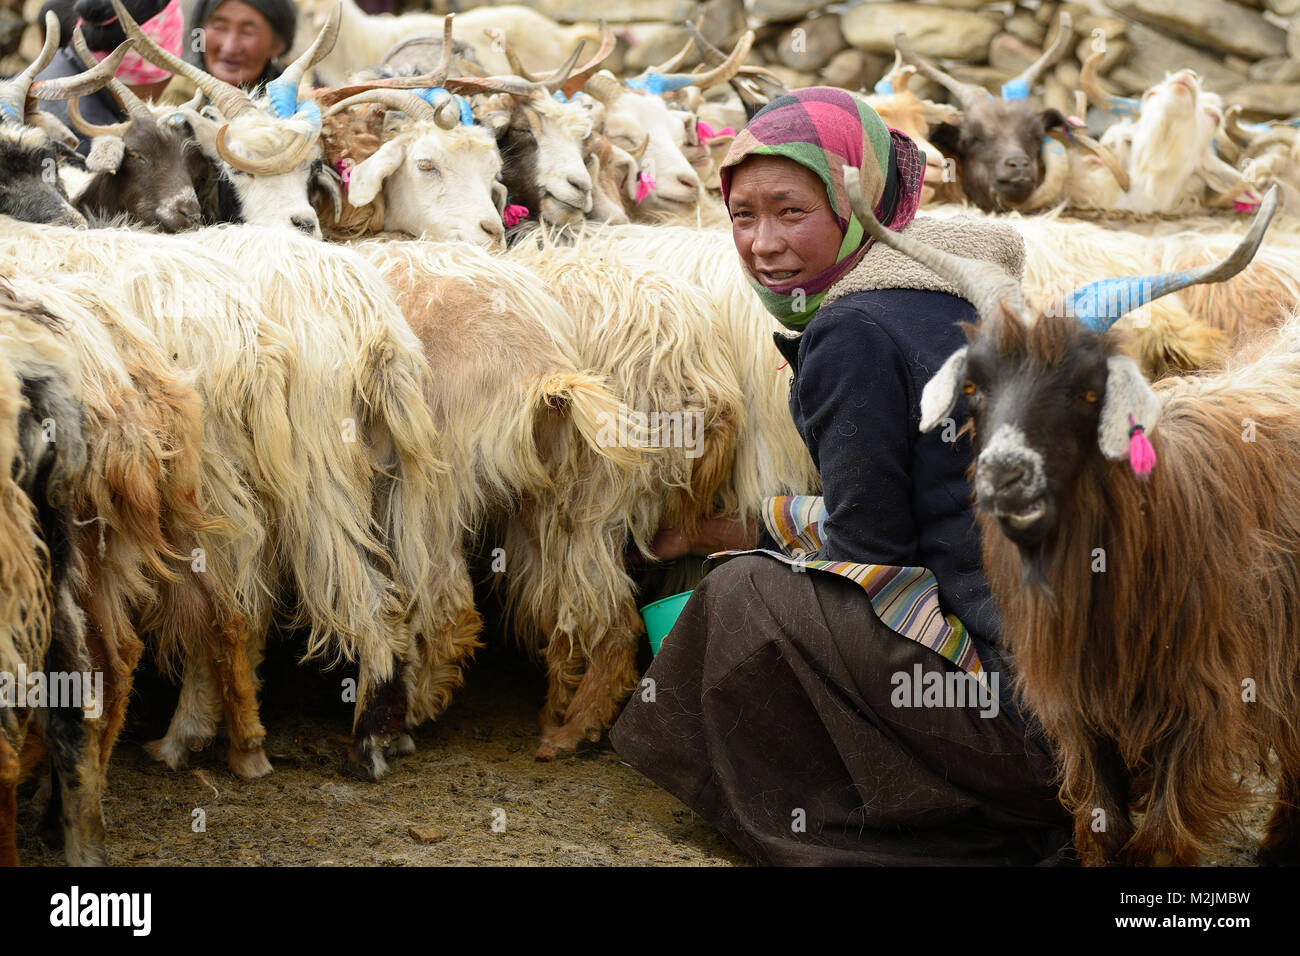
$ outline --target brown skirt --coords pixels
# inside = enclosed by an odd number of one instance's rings
[[[899,689],[922,673],[961,674],[949,660],[881,625],[861,587],[837,575],[816,571],[795,572],[773,559],[755,555],[736,557],[709,573],[694,593],[610,735],[622,758],[687,804],[754,860],[767,864],[862,864],[873,865],[1032,864],[1072,862],[1071,821],[1057,800],[1051,755],[1004,712],[976,706],[901,706],[902,700],[921,701]]]

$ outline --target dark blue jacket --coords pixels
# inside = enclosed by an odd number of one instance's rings
[[[84,119],[96,125],[110,125],[124,121],[127,117],[109,90],[105,87],[94,93],[81,97],[78,103],[79,110]],[[57,50],[50,64],[38,75],[37,80],[60,78],[76,75],[86,70],[70,44]],[[68,118],[67,101],[42,101],[39,108],[58,117],[80,141],[77,151],[84,156],[89,155],[90,139],[72,126]]]
[[[952,412],[953,425],[924,434],[919,431],[921,390],[945,360],[967,342],[958,322],[978,319],[973,305],[948,293],[910,289],[856,291],[820,308],[799,338],[776,335],[777,345],[794,372],[790,395],[792,417],[819,473],[828,515],[819,559],[927,567],[937,577],[941,607],[960,618],[970,632],[985,669],[1001,672],[1003,663],[998,648],[1000,616],[982,567],[980,533],[974,521],[971,486],[966,476],[973,459],[968,436],[954,437],[967,415],[963,401]],[[1009,680],[998,681],[1004,707],[1010,704]]]

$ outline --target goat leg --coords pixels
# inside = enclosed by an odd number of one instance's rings
[[[17,789],[19,778],[19,762],[18,755],[13,748],[4,732],[0,729],[0,867],[18,866],[16,825],[17,819]]]
[[[1199,834],[1207,821],[1222,817],[1220,811],[1233,796],[1226,789],[1235,789],[1235,781],[1230,781],[1227,788],[1214,779],[1215,759],[1182,749],[1178,752],[1160,754],[1154,765],[1147,810],[1138,829],[1125,851],[1125,863],[1137,866],[1196,866],[1200,856]]]
[[[538,759],[552,759],[562,753],[574,751],[583,738],[595,742],[614,720],[620,706],[637,682],[636,656],[639,636],[642,631],[641,620],[634,607],[624,607],[623,620],[601,638],[591,652],[591,660],[570,702],[562,725],[544,730],[537,754]]]
[[[396,752],[409,752],[409,737],[406,733],[407,697],[403,662],[390,658],[386,663],[388,667],[380,668],[363,656],[359,668],[357,703],[353,729],[354,741],[349,752],[350,761],[361,767],[371,780],[379,780],[387,771],[385,751],[397,743]]]
[[[221,705],[212,663],[207,657],[189,652],[185,658],[180,695],[167,731],[163,738],[145,744],[145,750],[153,759],[165,762],[170,769],[178,769],[187,763],[189,753],[204,750],[216,736]]]
[[[1258,862],[1263,865],[1300,865],[1300,739],[1297,734],[1284,729],[1274,744],[1281,766],[1274,808],[1267,825],[1265,838],[1259,849]]]
[[[1092,738],[1087,748],[1092,771],[1080,764],[1067,768],[1064,790],[1088,793],[1081,805],[1075,807],[1074,844],[1085,865],[1095,866],[1113,865],[1119,861],[1123,849],[1135,832],[1129,808],[1130,779],[1128,770],[1113,740]]]
[[[80,704],[65,701],[42,712],[44,726],[42,731],[57,787],[52,790],[49,808],[60,807],[65,859],[72,866],[101,866],[106,864],[105,831],[102,803],[106,771],[100,750],[105,745],[99,720],[87,717],[85,707],[104,707],[104,701],[88,699],[92,689],[84,688]],[[90,656],[85,644],[85,632],[80,613],[69,590],[61,592],[54,637],[47,660],[49,672],[90,674]]]

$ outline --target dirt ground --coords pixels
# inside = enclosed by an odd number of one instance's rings
[[[148,759],[141,744],[164,732],[176,692],[146,666],[139,677],[127,728],[113,755],[105,806],[110,861],[115,865],[201,866],[206,865],[745,865],[745,859],[693,812],[621,761],[605,740],[556,763],[535,762],[536,713],[545,693],[544,676],[513,650],[494,645],[481,650],[465,687],[443,719],[415,733],[416,753],[391,760],[389,773],[379,784],[356,778],[346,759],[352,706],[341,702],[342,671],[323,673],[295,664],[290,644],[273,644],[263,668],[263,716],[274,773],[258,781],[239,780],[225,767],[224,740],[192,757],[189,768],[174,772]],[[63,865],[62,854],[42,844],[31,799],[20,806],[19,858],[28,865]],[[1267,810],[1262,808],[1246,817],[1246,839],[1206,861],[1213,865],[1251,865]]]
[[[263,716],[273,774],[257,781],[238,780],[225,766],[223,740],[191,758],[190,768],[174,772],[149,760],[141,745],[163,732],[176,692],[155,675],[141,675],[126,732],[114,752],[105,804],[109,858],[115,865],[738,865],[746,861],[693,812],[621,761],[605,740],[568,759],[550,763],[535,762],[536,714],[545,694],[545,678],[510,649],[484,648],[449,713],[415,733],[416,753],[391,760],[389,774],[377,784],[353,776],[344,754],[350,739],[351,705],[341,703],[341,671],[322,674],[297,666],[282,646],[264,663]],[[20,812],[20,858],[29,865],[62,865],[62,853],[49,851],[38,839],[36,814],[29,800]],[[201,809],[205,832],[193,832]]]

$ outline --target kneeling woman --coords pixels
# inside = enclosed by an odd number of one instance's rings
[[[1023,242],[1010,227],[967,220],[914,220],[925,162],[910,139],[888,129],[866,103],[842,89],[814,88],[783,96],[764,108],[737,137],[723,165],[721,181],[742,266],[766,307],[795,335],[776,334],[777,345],[793,371],[790,411],[822,479],[823,499],[775,499],[762,520],[769,536],[805,552],[797,561],[781,560],[771,551],[733,557],[710,572],[689,601],[649,671],[655,694],[635,695],[610,734],[621,756],[706,818],[749,856],[762,863],[1029,864],[1070,859],[1070,821],[1058,803],[1047,745],[1011,703],[1011,671],[998,652],[999,615],[981,568],[979,535],[971,511],[970,442],[953,427],[920,434],[920,394],[927,380],[965,340],[958,322],[977,320],[976,310],[938,276],[884,246],[873,246],[849,208],[841,166],[857,167],[880,221],[950,251],[995,262],[1017,277],[1023,268]],[[713,522],[697,540],[661,533],[662,557],[757,543],[757,528]]]

